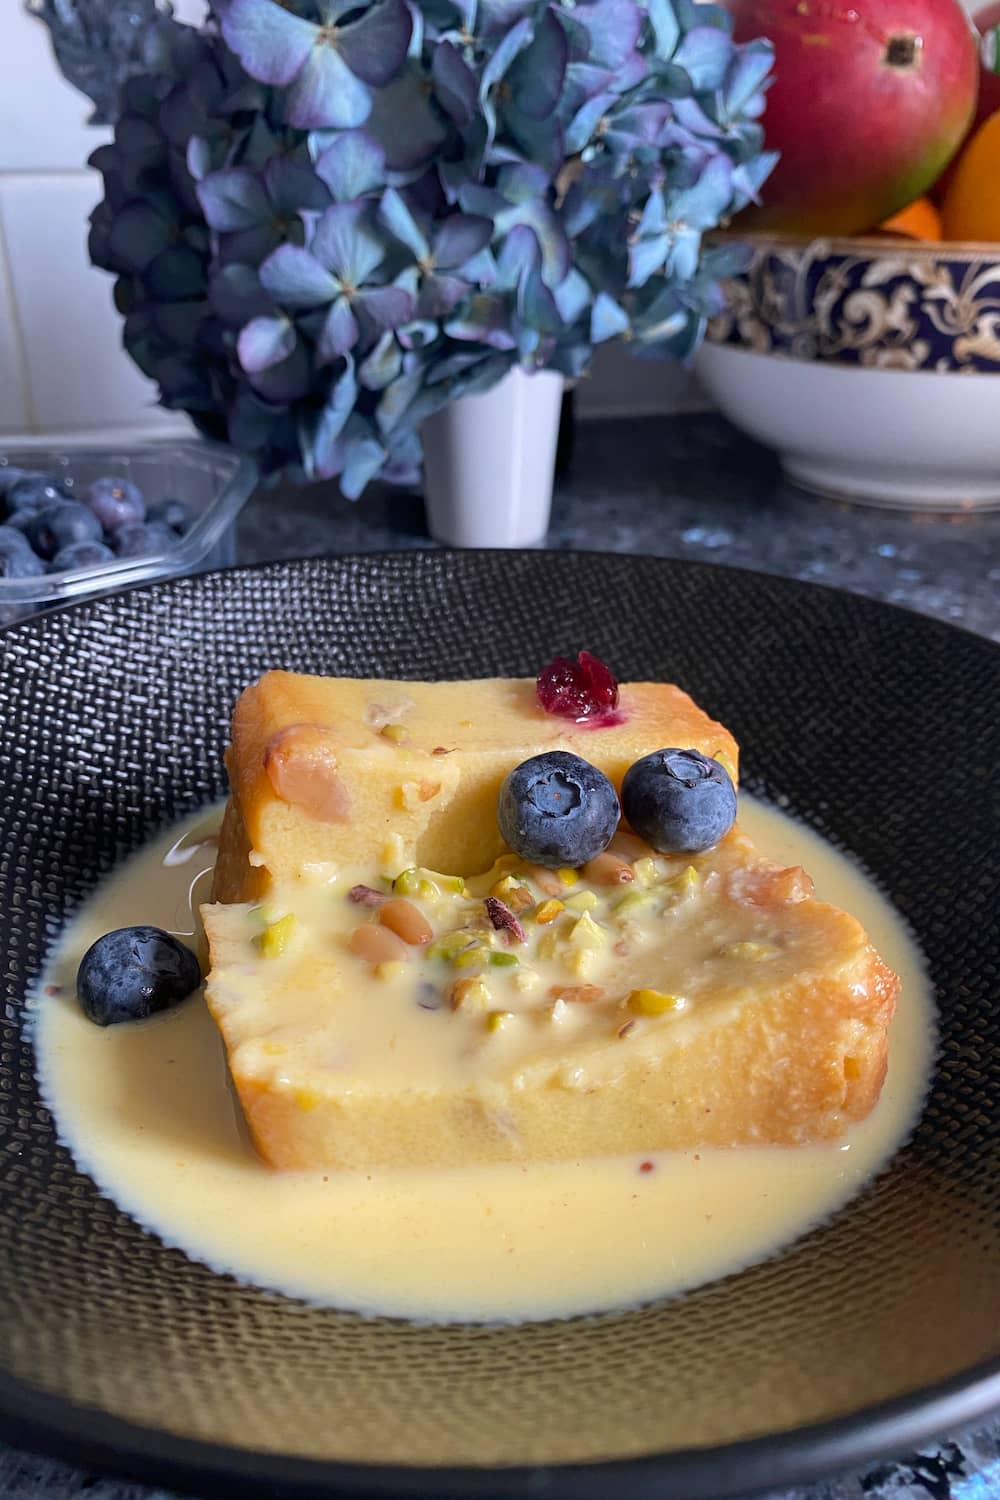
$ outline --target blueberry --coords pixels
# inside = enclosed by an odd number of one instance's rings
[[[31,550],[30,545],[22,530],[9,524],[0,524],[0,550],[14,548],[22,552]]]
[[[115,559],[115,555],[111,548],[101,541],[81,541],[68,544],[57,552],[50,565],[50,571],[55,572],[98,565]]]
[[[127,524],[114,532],[113,545],[118,557],[140,557],[172,549],[177,540],[176,534],[167,526],[160,522]]]
[[[136,926],[114,930],[99,938],[84,955],[77,974],[77,990],[83,1008],[89,1019],[102,1026],[141,1019],[179,1003],[192,993],[201,983],[200,967],[193,953],[169,933],[151,926]]]
[[[549,867],[582,865],[605,849],[616,831],[620,816],[619,800],[611,783],[596,767],[570,752],[552,751],[522,761],[506,778],[499,793],[497,818],[501,834],[511,849],[524,859]]]
[[[623,812],[634,831],[660,853],[696,853],[716,845],[730,829],[736,817],[737,799],[732,780],[720,764],[692,749],[664,748],[642,758],[630,767],[623,778],[621,799]]]
[[[37,477],[32,472],[10,464],[0,464],[0,497],[6,497],[13,485],[22,479]]]
[[[24,529],[26,537],[38,555],[45,559],[50,559],[64,547],[77,542],[102,540],[102,530],[99,520],[87,507],[76,501],[63,500],[36,513]]]
[[[14,579],[38,576],[45,572],[44,565],[31,549],[19,532],[13,532],[18,538],[17,542],[0,541],[0,579]],[[1,527],[0,532],[6,532],[11,528]]]
[[[160,522],[168,526],[178,535],[184,534],[191,525],[193,517],[190,507],[177,498],[169,497],[150,507],[148,513],[149,522]]]
[[[97,517],[106,532],[113,532],[124,526],[143,522],[146,515],[146,507],[142,493],[136,485],[123,478],[105,477],[97,480],[90,486],[84,497],[85,502]]]
[[[7,491],[6,498],[8,509],[13,512],[25,509],[36,512],[70,498],[70,493],[62,481],[55,477],[42,474],[29,474],[17,480]]]

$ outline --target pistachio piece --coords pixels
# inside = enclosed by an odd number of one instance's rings
[[[508,941],[522,943],[527,940],[524,928],[511,909],[499,898],[489,895],[484,902],[486,913],[495,929],[504,932]]]
[[[631,991],[627,1003],[630,1009],[638,1014],[646,1016],[658,1016],[682,1009],[685,1004],[683,998],[648,988],[641,988]]]
[[[270,923],[252,940],[263,958],[274,959],[284,953],[296,928],[296,919],[294,914],[290,913]]]
[[[564,903],[556,899],[549,899],[539,904],[536,908],[533,915],[536,922],[543,925],[550,923],[565,909]]]

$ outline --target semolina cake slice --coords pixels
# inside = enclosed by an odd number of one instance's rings
[[[627,833],[583,870],[540,870],[508,854],[487,874],[465,880],[409,871],[405,898],[376,885],[363,848],[327,882],[276,885],[264,904],[207,905],[202,913],[213,959],[206,999],[225,1042],[231,1072],[257,1151],[278,1168],[339,1168],[576,1158],[616,1152],[833,1140],[876,1103],[886,1071],[887,1033],[899,985],[853,917],[814,898],[808,875],[764,860],[737,824],[715,848],[693,856],[657,855]],[[492,925],[488,898],[516,914],[516,930]]]
[[[604,772],[618,789],[627,768],[648,751],[668,744],[689,747],[721,760],[736,780],[737,746],[728,731],[705,714],[679,687],[656,683],[622,684],[615,711],[581,724],[542,711],[531,679],[492,679],[438,683],[315,677],[272,670],[242,694],[235,708],[227,762],[231,791],[222,831],[213,897],[220,902],[249,901],[299,878],[315,878],[364,857],[373,868],[392,875],[411,865],[466,875],[488,869],[504,848],[496,823],[496,800],[502,780],[514,764],[555,748],[576,752]]]

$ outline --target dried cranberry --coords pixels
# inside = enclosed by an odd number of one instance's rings
[[[566,657],[557,657],[544,668],[537,678],[536,689],[540,704],[546,712],[577,721],[612,711],[618,703],[618,684],[610,669],[598,658],[585,650],[579,652],[576,662]]]

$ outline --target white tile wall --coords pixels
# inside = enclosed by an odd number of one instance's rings
[[[155,389],[135,368],[120,347],[120,323],[111,301],[111,278],[89,265],[86,250],[87,218],[100,193],[100,180],[86,165],[86,158],[108,133],[86,125],[91,103],[62,78],[51,51],[47,28],[27,13],[21,0],[0,0],[0,397],[0,442],[28,434],[48,433],[60,437],[102,429],[124,433],[188,431],[185,420],[155,407]],[[198,0],[187,0],[182,8],[191,11]]]
[[[60,438],[89,434],[187,431],[186,420],[156,407],[154,387],[136,369],[120,347],[120,321],[111,301],[111,278],[89,265],[86,249],[87,218],[100,193],[100,179],[86,167],[86,158],[108,134],[87,125],[90,102],[63,79],[52,55],[47,28],[28,14],[22,0],[0,0],[0,442],[16,437],[48,434]],[[577,407],[583,415],[669,411],[700,402],[688,376],[674,368],[631,361],[622,350],[602,350],[592,377],[580,385]],[[175,14],[195,23],[204,15],[207,0],[175,0]]]

